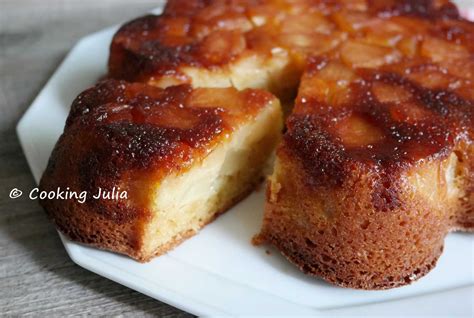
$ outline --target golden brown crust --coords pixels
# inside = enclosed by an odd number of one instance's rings
[[[427,89],[397,74],[365,70],[357,72],[358,80],[347,86],[352,96],[334,109],[334,104],[326,104],[319,99],[307,94],[302,94],[297,100],[295,109],[287,122],[287,132],[284,136],[286,149],[301,161],[307,173],[309,185],[339,185],[343,182],[355,165],[363,165],[373,172],[382,175],[393,176],[421,161],[435,161],[444,159],[452,153],[460,142],[471,144],[474,133],[474,101],[459,96],[448,89]],[[408,93],[402,102],[397,95],[394,100],[377,100],[381,87],[387,95],[394,91],[398,94]],[[396,204],[396,198],[390,193],[386,193],[391,204]],[[326,62],[320,61],[316,67],[324,71]],[[301,89],[313,82],[303,80]],[[361,136],[355,136],[355,129],[362,129]],[[317,94],[317,89],[309,88],[313,93]],[[387,177],[380,182],[391,182]]]
[[[323,186],[317,187],[307,185],[301,164],[289,158],[287,152],[280,152],[279,159],[278,175],[273,177],[268,184],[264,223],[256,243],[265,242],[274,245],[291,261],[306,273],[318,276],[332,283],[342,286],[363,289],[385,289],[406,285],[420,278],[434,267],[443,247],[444,238],[451,228],[455,219],[456,203],[439,202],[422,196],[406,182],[400,181],[396,188],[399,204],[386,211],[380,211],[373,199],[379,190],[372,185],[377,182],[378,176],[369,174],[358,166],[337,189]],[[436,165],[427,168],[436,170]]]
[[[88,193],[84,203],[75,198],[66,200],[41,198],[40,203],[61,232],[73,240],[122,253],[142,261],[150,259],[150,255],[142,252],[144,227],[152,217],[151,204],[155,184],[165,177],[174,173],[184,173],[196,163],[200,162],[217,145],[225,141],[228,135],[242,124],[252,120],[259,111],[273,100],[273,95],[262,91],[248,90],[239,92],[233,88],[211,89],[192,89],[187,84],[163,89],[136,83],[132,84],[121,81],[107,80],[98,84],[79,95],[73,103],[64,132],[54,149],[40,183],[40,191],[53,192],[57,189],[71,193]],[[127,198],[105,199],[94,199],[99,190],[111,192],[127,192]],[[175,246],[169,242],[168,247]]]
[[[139,18],[124,25],[115,35],[111,45],[111,53],[109,61],[109,72],[110,76],[131,81],[147,81],[164,76],[175,76],[187,82],[180,70],[181,66],[214,67],[227,64],[246,49],[242,33],[250,29],[252,25],[245,14],[246,6],[240,5],[226,4],[222,2],[192,1],[170,1],[161,16],[149,15]],[[214,50],[215,42],[222,49]]]
[[[73,103],[66,125],[65,132],[57,147],[75,148],[74,142],[86,152],[81,158],[80,173],[86,183],[92,180],[104,179],[106,183],[112,178],[131,170],[142,170],[153,169],[169,172],[182,169],[191,163],[192,159],[209,150],[220,140],[242,122],[252,117],[273,99],[272,95],[263,91],[247,90],[240,93],[231,88],[218,90],[193,89],[188,85],[175,86],[165,89],[156,88],[140,83],[127,83],[123,81],[106,80],[80,94]],[[215,95],[223,91],[232,101],[219,100]],[[83,185],[84,189],[95,188],[101,184]],[[62,157],[78,149],[65,151]],[[56,156],[51,156],[53,165]]]

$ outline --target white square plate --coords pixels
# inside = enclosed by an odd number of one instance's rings
[[[380,315],[389,313],[393,315],[460,315],[471,316],[473,312],[474,284],[474,236],[466,234],[454,233],[447,236],[445,250],[434,270],[413,285],[386,291],[362,291],[335,287],[320,280],[306,276],[289,263],[274,250],[268,255],[263,247],[259,248],[252,246],[250,242],[253,235],[257,233],[261,224],[264,196],[263,192],[259,190],[171,252],[146,264],[141,264],[128,258],[75,243],[61,236],[64,245],[72,260],[83,267],[140,292],[197,315],[257,315],[261,314],[284,315],[317,315],[323,317],[337,315]],[[17,132],[30,167],[37,183],[46,165],[49,155],[56,141],[62,132],[70,104],[77,94],[97,81],[106,71],[109,43],[117,28],[113,27],[90,35],[80,40],[62,63],[19,122]]]

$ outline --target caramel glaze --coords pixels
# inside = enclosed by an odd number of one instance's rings
[[[151,164],[160,164],[167,168],[181,163],[172,161],[171,157],[177,157],[186,160],[192,151],[204,147],[222,133],[230,128],[223,115],[223,110],[218,108],[199,109],[185,108],[185,102],[192,89],[186,85],[174,87],[164,90],[147,87],[141,84],[127,84],[123,82],[107,81],[98,85],[82,94],[74,101],[70,115],[67,121],[66,130],[78,129],[85,130],[95,130],[97,137],[94,141],[101,149],[91,149],[92,153],[98,152],[95,156],[99,163],[118,161],[122,164],[113,164],[114,169],[127,169],[147,167]]]
[[[375,171],[380,177],[376,184],[380,191],[374,191],[374,206],[381,210],[394,209],[400,203],[396,195],[397,184],[392,184],[401,170],[421,161],[443,159],[450,154],[461,140],[472,144],[474,133],[474,101],[460,96],[449,89],[429,89],[394,72],[379,70],[360,69],[356,71],[359,79],[350,84],[351,98],[345,104],[334,107],[306,96],[301,97],[297,100],[294,112],[287,121],[287,132],[284,137],[284,146],[279,151],[288,151],[296,155],[308,173],[308,184],[314,186],[340,186],[357,164]],[[354,147],[347,147],[341,139],[334,132],[336,126],[346,118],[355,115],[376,128],[381,135],[376,142]],[[407,102],[412,102],[423,114],[422,118],[412,119],[397,111],[401,106],[393,102],[380,102],[373,94],[372,86],[375,82],[386,84],[392,87],[401,87],[412,96]],[[324,59],[318,58],[312,60],[308,67],[308,72],[322,68],[328,61]]]
[[[271,56],[273,48],[278,47],[291,51],[295,51],[295,46],[279,35],[288,32],[288,25],[284,23],[288,17],[292,18],[299,13],[323,13],[331,25],[329,30],[324,30],[325,41],[330,39],[330,33],[344,35],[346,31],[332,25],[337,21],[336,13],[341,12],[355,12],[367,20],[379,17],[386,19],[397,16],[404,16],[426,20],[412,26],[428,27],[432,33],[438,36],[443,33],[447,39],[456,40],[468,36],[463,42],[469,44],[473,34],[465,31],[466,23],[460,19],[456,7],[448,1],[420,0],[422,1],[398,0],[347,1],[325,0],[282,1],[272,0],[202,0],[196,1],[170,0],[161,15],[147,15],[123,25],[113,38],[109,63],[109,75],[114,78],[132,81],[152,81],[164,76],[172,76],[178,79],[180,83],[191,81],[179,68],[187,66],[211,69],[223,67],[243,56],[254,54]],[[318,45],[300,49],[310,54],[322,49]]]
[[[398,15],[406,15],[420,17],[430,19],[448,18],[455,19],[459,19],[459,14],[455,5],[446,1],[438,1],[436,6],[434,0],[418,0],[414,1],[410,0],[403,0],[399,1],[389,0],[387,1],[369,0],[369,7],[371,11],[381,15],[389,15],[393,16]]]
[[[159,181],[161,177],[176,172],[184,171],[194,163],[200,160],[242,123],[247,121],[272,100],[273,96],[268,93],[251,89],[239,92],[232,88],[224,89],[192,89],[188,84],[162,89],[138,83],[127,83],[123,81],[106,80],[80,94],[73,103],[64,132],[56,146],[44,175],[50,177],[57,174],[79,176],[77,179],[53,177],[56,181],[55,187],[70,188],[76,191],[86,191],[91,194],[97,193],[98,187],[111,191],[113,187],[119,187],[129,193],[129,200],[93,200],[88,196],[88,204],[94,205],[94,209],[108,218],[120,223],[129,221],[139,213],[147,212],[142,207],[147,204],[148,194],[142,190],[144,180],[151,183]],[[212,99],[214,95],[234,93],[231,97],[243,106],[231,109],[226,105]],[[41,187],[47,190],[51,186],[42,182]],[[195,106],[204,95],[204,103]],[[70,170],[62,171],[66,167]]]

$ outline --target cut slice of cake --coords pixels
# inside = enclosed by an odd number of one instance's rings
[[[281,112],[279,102],[268,92],[248,89],[240,92],[233,88],[195,89],[185,85],[164,89],[138,84],[110,80],[98,84],[79,95],[73,104],[64,132],[56,146],[40,184],[40,190],[48,192],[58,189],[79,193],[86,191],[88,199],[83,203],[76,199],[62,200],[44,199],[40,202],[59,229],[74,240],[128,255],[140,261],[146,261],[165,252],[197,231],[248,194],[263,178],[262,172],[279,138],[281,127]],[[100,191],[126,193],[126,198],[93,198]]]

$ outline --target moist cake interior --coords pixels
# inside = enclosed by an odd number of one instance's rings
[[[229,138],[229,142],[223,142],[209,153],[201,162],[195,165],[185,173],[179,173],[168,176],[157,184],[153,186],[155,194],[152,202],[153,218],[147,226],[144,253],[150,255],[160,255],[169,248],[169,242],[179,242],[184,238],[194,234],[206,224],[210,222],[219,214],[224,212],[255,188],[256,184],[262,181],[262,173],[270,163],[268,159],[279,137],[279,129],[274,127],[280,127],[281,115],[280,108],[276,105],[263,111],[253,120],[239,127]]]

